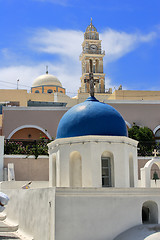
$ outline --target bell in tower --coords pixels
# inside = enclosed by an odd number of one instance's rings
[[[88,93],[90,92],[89,79],[89,73],[93,71],[93,76],[96,81],[94,92],[97,93],[105,93],[105,75],[103,72],[103,59],[105,55],[105,51],[102,51],[101,46],[101,40],[99,40],[99,34],[96,29],[92,23],[92,17],[91,20],[90,24],[86,29],[86,30],[84,34],[84,40],[82,44],[82,52],[80,56],[80,60],[82,64],[82,65],[81,87],[79,92],[84,93]]]

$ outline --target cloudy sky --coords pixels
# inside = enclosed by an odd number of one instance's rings
[[[17,86],[17,79],[19,79],[19,88],[29,90],[34,79],[40,75],[45,73],[45,66],[48,65],[50,73],[58,77],[62,84],[66,89],[68,95],[73,96],[77,94],[77,91],[80,86],[81,64],[79,60],[79,56],[81,52],[81,45],[83,41],[83,34],[86,28],[90,23],[90,17],[93,17],[93,24],[97,29],[100,34],[100,38],[102,41],[102,47],[106,54],[104,58],[104,71],[106,75],[106,89],[110,87],[117,88],[121,83],[124,89],[135,90],[160,90],[160,0],[60,0],[0,0],[0,89],[9,88],[14,90]]]

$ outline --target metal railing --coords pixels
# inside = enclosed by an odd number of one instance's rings
[[[43,139],[37,140],[32,140],[18,139],[14,140],[10,139],[5,139],[4,146],[4,154],[10,155],[10,154],[29,155],[35,155],[35,159],[36,157],[37,159],[38,155],[48,155],[48,148],[47,144],[51,141],[50,140],[41,138]]]

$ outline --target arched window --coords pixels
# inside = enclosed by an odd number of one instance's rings
[[[36,90],[35,93],[39,93],[39,90]]]
[[[70,154],[69,174],[70,180],[70,186],[73,187],[82,187],[82,162],[80,153],[77,151],[75,151]]]
[[[160,142],[160,129],[158,129],[155,134],[155,138],[157,142]]]
[[[93,71],[93,62],[91,58],[89,61],[89,70],[90,72]],[[92,68],[92,69],[91,70],[91,68]]]
[[[147,224],[157,224],[158,222],[158,207],[156,202],[152,201],[147,201],[143,203],[142,210],[142,223]]]
[[[98,73],[100,69],[99,68],[99,60],[97,58],[96,63],[96,71],[95,69],[96,73]]]
[[[113,187],[114,185],[114,169],[113,158],[113,154],[109,152],[106,151],[102,154],[101,159],[101,163],[102,179],[102,187]]]
[[[54,92],[53,91],[52,89],[48,89],[47,92],[48,93],[50,94]]]

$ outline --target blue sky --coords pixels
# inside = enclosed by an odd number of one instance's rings
[[[160,0],[87,0],[22,0],[0,0],[0,89],[9,88],[13,89],[16,88],[17,79],[19,79],[19,88],[29,90],[34,79],[45,72],[45,66],[49,65],[49,72],[59,78],[69,95],[74,96],[80,86],[81,64],[79,60],[79,56],[81,52],[81,46],[83,39],[83,34],[90,21],[91,16],[93,19],[93,23],[100,34],[100,38],[102,41],[102,47],[106,53],[104,60],[104,71],[106,75],[106,89],[111,87],[116,89],[121,83],[124,89],[135,90],[160,90]]]

